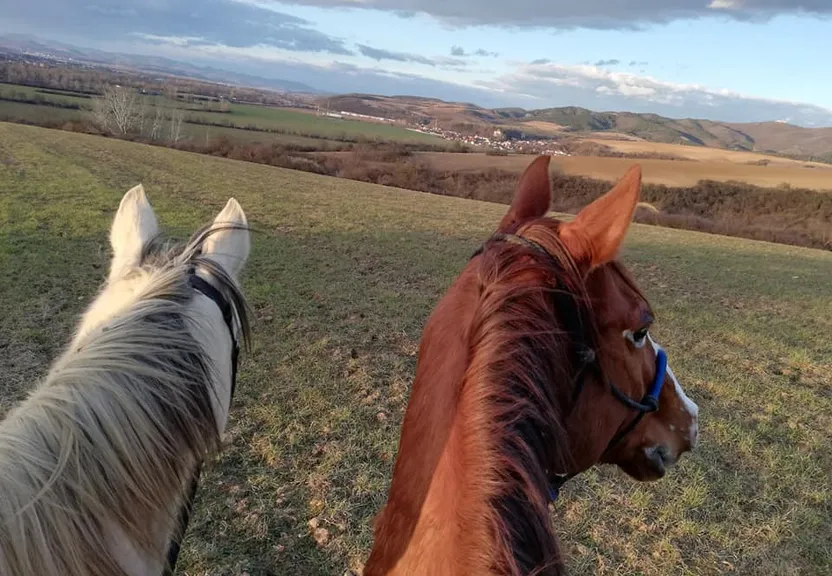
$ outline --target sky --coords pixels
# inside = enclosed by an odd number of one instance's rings
[[[90,48],[159,56],[261,76],[301,82],[323,91],[429,96],[484,105],[536,108],[573,105],[595,110],[649,112],[677,118],[689,117],[738,122],[783,121],[805,126],[832,126],[832,75],[824,63],[832,48],[832,0],[284,0],[0,0],[0,33],[24,33]]]

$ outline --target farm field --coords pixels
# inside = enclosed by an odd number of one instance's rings
[[[321,150],[336,150],[345,146],[345,143],[336,141],[290,134],[277,134],[243,130],[227,127],[182,123],[182,138],[197,143],[202,143],[218,137],[225,137],[234,142],[238,143],[261,142],[265,143],[276,142],[283,144],[291,144],[310,147]],[[89,111],[35,105],[19,102],[0,101],[0,121],[7,121],[31,123],[45,122],[56,125],[78,120]]]
[[[319,150],[338,150],[348,147],[349,143],[330,139],[292,134],[282,134],[238,129],[230,127],[183,123],[182,127],[183,139],[197,144],[204,143],[209,143],[211,139],[223,137],[234,143],[243,144],[258,142],[263,143],[275,143],[283,145],[293,145],[302,146]]]
[[[322,137],[339,137],[375,139],[400,142],[423,143],[450,147],[450,143],[442,138],[408,130],[400,126],[346,119],[341,119],[319,116],[312,112],[254,105],[233,104],[230,109],[230,113],[210,112],[199,112],[191,114],[193,118],[210,122],[229,122],[238,127],[252,125],[264,129],[280,129],[302,134],[312,134]]]
[[[776,187],[786,183],[793,187],[821,190],[832,190],[832,167],[819,164],[817,168],[805,168],[803,163],[784,161],[767,166],[745,165],[722,160],[689,161],[578,156],[552,158],[552,165],[571,175],[579,175],[608,180],[615,180],[636,162],[642,165],[645,182],[673,186],[691,186],[703,179],[722,181],[739,181],[765,187]],[[447,153],[425,152],[419,155],[428,160],[436,169],[453,170],[480,170],[493,167],[520,172],[529,162],[532,157],[524,155],[492,156],[481,153]]]
[[[832,170],[832,165],[818,162],[800,161],[761,153],[722,149],[710,147],[652,142],[642,140],[630,139],[625,140],[608,138],[586,138],[587,141],[605,145],[624,153],[656,153],[669,154],[698,161],[717,162],[724,162],[745,165],[756,162],[767,161],[772,166],[809,167]]]
[[[423,324],[439,297],[504,214],[505,206],[395,189],[80,134],[0,123],[0,416],[40,378],[68,340],[75,322],[107,274],[110,222],[124,191],[141,181],[163,226],[180,238],[212,218],[230,196],[238,198],[256,230],[243,284],[253,310],[253,352],[243,355],[225,449],[204,475],[178,568],[182,574],[329,575],[360,568],[371,543],[371,521],[384,502]],[[832,370],[832,253],[634,224],[622,255],[654,306],[658,319],[654,336],[667,348],[673,369],[701,410],[701,445],[658,483],[638,484],[610,466],[594,469],[568,483],[552,513],[572,575],[712,575],[822,575],[832,570],[832,467],[830,374]],[[317,544],[307,523],[314,518],[329,534]]]
[[[45,89],[15,84],[4,83],[0,82],[0,96],[8,97],[15,96],[23,96],[28,99],[41,98],[48,101],[61,103],[76,104],[89,107],[90,103],[90,98],[74,92],[58,90]]]
[[[0,100],[0,121],[6,121],[32,123],[40,122],[53,123],[58,124],[78,120],[85,111],[74,109],[38,105],[22,102],[4,100]]]
[[[439,137],[407,130],[402,127],[355,120],[328,118],[304,111],[257,105],[229,104],[229,112],[185,110],[184,137],[200,142],[207,136],[223,135],[237,142],[277,142],[288,144],[314,145],[324,150],[342,148],[344,140],[368,139],[432,145],[450,148],[451,143]],[[46,91],[24,86],[0,83],[0,96],[31,99],[42,98],[48,102],[80,105],[80,110],[5,100],[0,100],[0,119],[10,121],[63,123],[88,117],[93,101],[67,92],[52,90]],[[199,103],[175,101],[159,96],[143,96],[142,101],[148,111],[154,106],[171,107],[200,107]],[[205,122],[223,124],[218,126],[200,124]],[[258,130],[243,130],[247,127],[253,127]],[[210,106],[220,106],[215,101]]]

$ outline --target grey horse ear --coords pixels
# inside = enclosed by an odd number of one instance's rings
[[[110,241],[113,253],[109,277],[111,281],[119,277],[128,269],[139,265],[142,252],[145,244],[158,234],[159,228],[155,214],[147,198],[143,186],[139,184],[127,192],[122,199],[117,212],[114,218],[110,233]]]
[[[248,259],[250,252],[250,235],[246,216],[242,208],[236,199],[230,198],[223,210],[216,217],[211,227],[220,229],[208,235],[203,245],[202,254],[219,264],[229,275],[236,278]],[[223,229],[223,225],[229,227]]]

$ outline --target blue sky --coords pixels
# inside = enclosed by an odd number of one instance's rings
[[[4,6],[0,20],[0,32],[21,32],[91,47],[169,57],[257,75],[296,81],[330,92],[363,92],[433,96],[493,106],[539,107],[578,105],[598,110],[625,110],[730,121],[781,120],[808,126],[832,126],[832,80],[824,61],[832,46],[832,0],[346,0],[295,0],[286,3],[267,0],[37,0]]]

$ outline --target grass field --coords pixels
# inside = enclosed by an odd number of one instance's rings
[[[441,138],[427,134],[407,130],[400,126],[346,119],[341,119],[319,116],[311,112],[263,106],[235,104],[231,106],[229,113],[210,112],[192,113],[192,117],[212,122],[230,122],[234,125],[240,127],[251,125],[266,129],[279,129],[291,131],[300,134],[312,134],[327,138],[363,138],[402,142],[418,143],[449,146],[449,142]]]
[[[229,127],[182,123],[183,140],[199,144],[208,143],[215,138],[224,137],[233,143],[243,145],[256,142],[263,143],[277,143],[283,145],[293,145],[306,147],[318,150],[339,150],[347,148],[350,144],[346,142],[293,134],[282,134],[245,130]]]
[[[31,123],[42,122],[58,124],[77,120],[87,112],[80,110],[38,105],[23,102],[7,101],[0,101],[0,120],[4,121],[23,122]]]
[[[265,143],[277,142],[283,144],[313,147],[319,150],[335,150],[345,147],[345,143],[336,141],[290,134],[279,134],[242,130],[229,127],[213,126],[183,123],[182,128],[182,137],[195,143],[200,144],[207,142],[214,138],[225,137],[236,143],[260,142]],[[0,101],[0,121],[6,120],[15,122],[38,123],[44,122],[56,125],[78,120],[84,117],[89,117],[90,112],[85,110],[76,110],[36,105],[20,102]]]
[[[442,293],[504,213],[504,206],[398,190],[84,135],[0,123],[0,413],[40,378],[68,339],[75,321],[97,290],[108,265],[108,228],[126,189],[142,181],[162,223],[180,238],[212,218],[230,196],[236,196],[258,230],[243,283],[254,312],[254,350],[243,357],[225,450],[205,474],[179,566],[181,574],[340,575],[348,567],[359,568],[371,544],[371,520],[384,502],[423,322]],[[832,394],[830,384],[832,369],[832,253],[635,225],[622,252],[658,313],[655,336],[668,349],[674,370],[701,409],[701,444],[664,481],[639,485],[611,467],[595,469],[569,482],[552,513],[573,575],[820,575],[832,572]],[[308,522],[315,518],[328,534],[319,544],[313,539]]]
[[[91,100],[75,93],[58,90],[44,90],[33,87],[14,84],[0,83],[0,96],[11,97],[16,97],[23,96],[28,99],[42,98],[47,101],[64,103],[77,104],[83,107],[90,107]]]
[[[691,186],[703,179],[722,181],[739,181],[765,187],[776,187],[786,183],[793,187],[821,190],[832,190],[832,166],[819,164],[816,168],[806,168],[803,163],[784,160],[768,166],[749,165],[720,160],[684,161],[674,160],[579,156],[553,158],[552,165],[571,175],[579,175],[608,180],[615,180],[637,161],[642,166],[645,182],[675,186]],[[441,153],[427,152],[422,154],[435,168],[450,170],[480,170],[491,167],[520,171],[529,163],[530,157],[526,155],[492,156],[476,153]]]
[[[416,144],[424,144],[450,148],[451,143],[439,137],[407,130],[403,127],[355,120],[329,118],[298,110],[256,105],[230,104],[228,113],[189,110],[185,112],[186,118],[203,122],[229,124],[226,126],[210,126],[185,122],[183,126],[184,136],[198,142],[204,141],[206,135],[223,135],[236,142],[276,142],[291,144],[313,145],[323,150],[343,148],[343,140],[370,139]],[[0,120],[23,121],[31,123],[45,120],[51,123],[66,122],[88,117],[93,100],[66,93],[60,94],[39,92],[37,88],[0,83],[0,96],[18,98],[22,96],[29,99],[40,97],[46,101],[78,104],[82,110],[64,109],[24,102],[0,101]],[[160,96],[144,96],[143,101],[146,110],[151,110],[153,106],[172,107],[192,107],[200,104],[169,100]],[[259,131],[241,129],[250,126],[262,129]],[[285,133],[261,131],[272,130]]]

